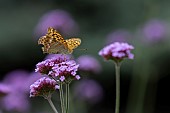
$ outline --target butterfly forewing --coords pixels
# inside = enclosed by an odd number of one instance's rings
[[[69,49],[74,49],[78,47],[81,43],[81,39],[77,38],[70,38],[72,39],[68,39],[66,40],[68,48]]]

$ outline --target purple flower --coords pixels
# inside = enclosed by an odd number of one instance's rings
[[[105,47],[101,50],[99,51],[99,55],[103,57],[107,60],[111,59],[116,60],[123,60],[125,58],[133,59],[134,57],[134,56],[131,52],[132,48],[133,50],[134,48],[133,46],[126,43],[122,43],[116,42],[114,43],[109,45]]]
[[[81,101],[86,101],[92,104],[98,103],[102,98],[103,96],[103,89],[101,87],[96,81],[88,79],[83,79],[85,80],[82,80],[79,82],[75,84],[74,89],[74,96],[78,99],[83,100]]]
[[[44,35],[44,32],[45,34],[47,28],[50,27],[52,27],[56,29],[60,32],[61,32],[61,34],[67,35],[71,35],[75,34],[78,30],[78,26],[77,23],[76,23],[68,12],[61,10],[54,10],[50,11],[43,15],[40,20],[38,24],[35,29],[35,31],[36,35],[40,36]]]
[[[11,94],[11,87],[8,86],[8,85],[1,83],[0,86],[0,98],[1,98],[9,94],[10,92]]]
[[[97,61],[98,60],[93,57],[89,55],[82,55],[84,56],[80,56],[77,60],[78,64],[80,64],[79,69],[83,71],[95,73],[99,73],[101,70],[101,66],[99,62]]]
[[[80,78],[79,74],[78,76],[77,73],[79,65],[80,64],[75,64],[77,63],[73,60],[68,60],[70,61],[63,62],[56,64],[55,65],[52,69],[53,69],[53,73],[52,75],[56,78],[58,78],[61,82],[65,82],[63,81],[67,82],[73,79],[79,80]]]
[[[64,55],[59,55],[56,57],[54,57],[50,59],[47,59],[37,64],[36,67],[35,72],[38,72],[42,74],[47,74],[47,76],[52,69],[52,66],[53,68],[55,64],[67,61],[68,59],[69,61],[69,57],[65,57]]]
[[[59,87],[56,82],[56,81],[47,77],[42,77],[44,78],[41,78],[35,82],[30,86],[30,97],[41,96],[43,96],[45,98],[50,98],[52,94],[55,90],[59,88]]]
[[[108,35],[106,41],[107,44],[110,44],[116,42],[125,42],[130,39],[131,36],[129,32],[125,30],[121,29],[123,30],[117,30],[113,32],[112,32],[109,34]]]
[[[56,56],[58,57],[53,57],[52,59],[48,59],[37,64],[36,67],[35,71],[40,73],[42,74],[46,74],[50,76],[55,78],[55,79],[60,81],[58,82],[68,82],[73,79],[79,80],[80,78],[80,76],[76,74],[79,66],[74,60],[70,60],[70,57],[68,57],[61,55]]]
[[[166,26],[164,22],[156,19],[154,19],[149,21],[144,25],[143,29],[143,33],[146,38],[147,41],[152,42],[156,42],[162,39],[166,34]]]

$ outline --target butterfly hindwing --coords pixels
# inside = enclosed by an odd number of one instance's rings
[[[52,45],[48,51],[48,53],[57,54],[68,54],[67,46],[66,48],[65,45],[59,42],[56,42],[56,43]]]

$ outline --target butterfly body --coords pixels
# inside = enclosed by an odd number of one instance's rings
[[[42,44],[44,46],[42,47],[43,53],[60,54],[71,54],[75,48],[77,48],[81,43],[81,39],[77,38],[73,38],[67,39],[65,40],[61,35],[61,33],[60,35],[58,31],[51,27],[49,27],[48,30],[47,34],[44,36],[40,37],[39,41],[38,39],[38,44]]]

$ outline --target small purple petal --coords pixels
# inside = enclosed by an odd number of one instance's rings
[[[76,75],[75,77],[78,81],[81,77],[79,75]]]
[[[62,82],[66,79],[65,78],[64,76],[61,76],[60,79]]]

